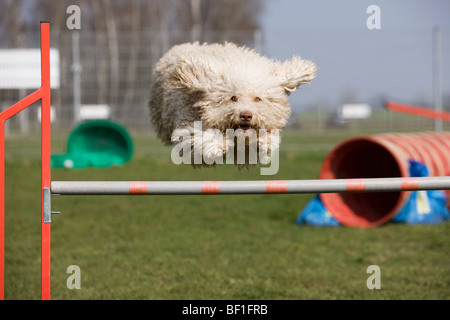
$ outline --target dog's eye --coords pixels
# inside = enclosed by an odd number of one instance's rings
[[[235,101],[234,102],[238,101],[238,100],[237,96],[232,96],[231,99],[231,101]]]
[[[261,100],[261,98],[257,97],[255,97],[254,100],[256,102],[260,102]]]

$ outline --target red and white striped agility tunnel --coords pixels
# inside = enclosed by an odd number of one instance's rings
[[[339,144],[329,153],[324,162],[319,177],[321,179],[355,179],[360,178],[409,177],[409,159],[421,162],[427,166],[430,176],[450,176],[450,133],[425,133],[403,134],[391,133],[371,136],[361,136],[348,139]],[[321,193],[320,197],[324,205],[338,221],[345,225],[369,227],[382,224],[393,218],[403,206],[409,198],[411,192],[403,191],[395,192],[367,193]],[[448,193],[448,188],[442,188]]]

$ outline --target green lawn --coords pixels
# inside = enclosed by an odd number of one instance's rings
[[[325,227],[299,226],[294,221],[314,194],[301,195],[234,195],[198,196],[53,196],[52,209],[63,213],[52,216],[52,299],[450,299],[450,223],[435,225],[397,225],[390,223],[375,228]],[[283,139],[280,157],[280,170],[276,176],[260,176],[259,169],[238,171],[232,164],[209,169],[193,169],[189,166],[171,164],[169,148],[163,148],[153,136],[135,135],[136,148],[139,153],[125,166],[102,169],[66,170],[52,169],[52,180],[241,180],[264,179],[316,179],[325,156],[336,143],[352,134],[344,131],[313,135],[295,131],[287,131],[282,134]],[[40,299],[40,169],[38,159],[16,160],[9,157],[6,166],[6,252],[5,299]],[[368,290],[366,268],[371,265],[379,265],[381,272],[381,290]],[[81,272],[81,289],[68,290],[66,268],[71,265],[79,265]]]

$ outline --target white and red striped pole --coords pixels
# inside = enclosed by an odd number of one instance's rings
[[[62,195],[195,195],[218,194],[289,194],[312,193],[338,193],[361,192],[393,192],[423,190],[450,190],[450,176],[441,177],[417,177],[350,179],[292,180],[274,180],[234,181],[51,181],[51,193]]]

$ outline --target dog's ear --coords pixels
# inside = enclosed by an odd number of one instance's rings
[[[283,63],[277,63],[274,70],[276,75],[280,80],[280,84],[288,95],[293,91],[294,91],[302,84],[308,83],[315,78],[317,69],[315,63],[308,60],[304,60],[297,56],[295,56],[291,59]]]
[[[177,66],[174,71],[170,76],[169,81],[172,85],[184,91],[189,93],[198,92],[202,92],[206,91],[210,88],[211,84],[211,76],[213,72],[211,65],[207,61],[193,57],[187,57],[180,60]]]

